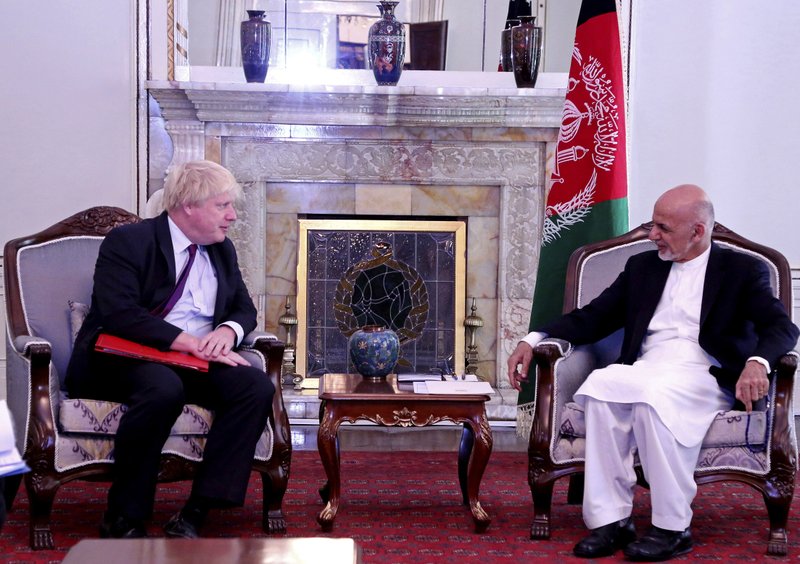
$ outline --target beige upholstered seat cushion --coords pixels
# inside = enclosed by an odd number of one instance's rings
[[[760,411],[754,411],[749,414],[743,411],[725,411],[717,414],[703,441],[703,448],[720,447],[733,447],[742,446],[760,450],[765,449],[767,427],[766,412]],[[585,419],[582,407],[574,402],[570,402],[565,405],[561,418],[560,431],[562,436],[581,438],[586,437]]]
[[[127,406],[119,403],[108,401],[84,399],[67,399],[60,402],[59,415],[59,424],[61,432],[105,435],[112,435],[116,433],[120,419],[127,410]],[[199,406],[190,404],[184,406],[183,410],[172,429],[169,435],[203,435],[208,433],[214,414],[209,410]]]
[[[65,399],[59,402],[59,433],[57,437],[56,465],[61,469],[97,461],[113,460],[114,437],[121,417],[127,409],[125,405],[108,401],[80,399]],[[161,452],[174,454],[197,462],[202,459],[207,433],[213,421],[213,412],[200,406],[190,404],[184,406],[183,411],[176,421]],[[273,446],[273,434],[271,426],[268,421],[256,447],[255,459],[266,460],[271,459]]]
[[[728,411],[719,413],[714,420],[703,442],[697,466],[697,472],[701,473],[706,469],[725,467],[750,470],[756,472],[766,472],[769,467],[767,444],[769,423],[766,411],[754,411],[749,414],[742,411]],[[559,429],[559,436],[553,450],[553,458],[557,461],[583,459],[585,450],[585,419],[583,409],[576,402],[567,402],[562,412]]]

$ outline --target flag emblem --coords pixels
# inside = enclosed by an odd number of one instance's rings
[[[625,123],[620,118],[620,107],[612,80],[602,61],[593,55],[583,56],[579,45],[575,43],[572,55],[572,68],[576,71],[569,80],[567,98],[565,102],[554,167],[551,179],[551,191],[565,191],[570,198],[551,197],[545,211],[542,246],[546,246],[561,236],[561,232],[581,222],[592,213],[599,176],[612,171],[618,150],[625,150],[619,144],[625,133],[620,134],[620,126]],[[579,190],[570,192],[571,185],[580,186]]]

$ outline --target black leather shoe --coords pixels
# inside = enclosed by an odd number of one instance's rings
[[[590,534],[575,545],[573,552],[577,557],[593,558],[612,555],[617,550],[626,546],[635,540],[636,536],[635,530],[631,516],[621,521],[616,522],[591,530]]]
[[[123,516],[118,516],[114,517],[106,513],[100,526],[100,537],[105,539],[112,538],[118,539],[121,538],[142,538],[146,537],[146,530],[142,522],[128,519]]]
[[[199,538],[197,527],[182,516],[180,512],[176,514],[165,524],[164,529],[165,536],[171,538],[177,538],[194,539]]]
[[[627,546],[624,551],[625,558],[634,561],[663,561],[690,552],[694,546],[689,528],[683,531],[671,531],[653,526],[645,536]]]

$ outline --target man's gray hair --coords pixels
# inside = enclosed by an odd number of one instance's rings
[[[696,208],[697,220],[705,224],[709,231],[713,230],[713,228],[715,221],[715,215],[713,203],[709,199],[705,199],[698,202]]]

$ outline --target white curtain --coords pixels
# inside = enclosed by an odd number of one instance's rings
[[[176,0],[174,6],[174,26],[175,66],[187,66],[189,63],[189,56],[188,51],[189,47],[188,30],[188,3],[184,0]]]
[[[248,18],[245,10],[249,7],[247,0],[220,0],[214,64],[218,66],[239,66],[241,62],[240,29],[240,22]]]
[[[416,0],[416,6],[412,6],[412,22],[419,22],[440,21],[443,19],[444,11],[444,0]]]

